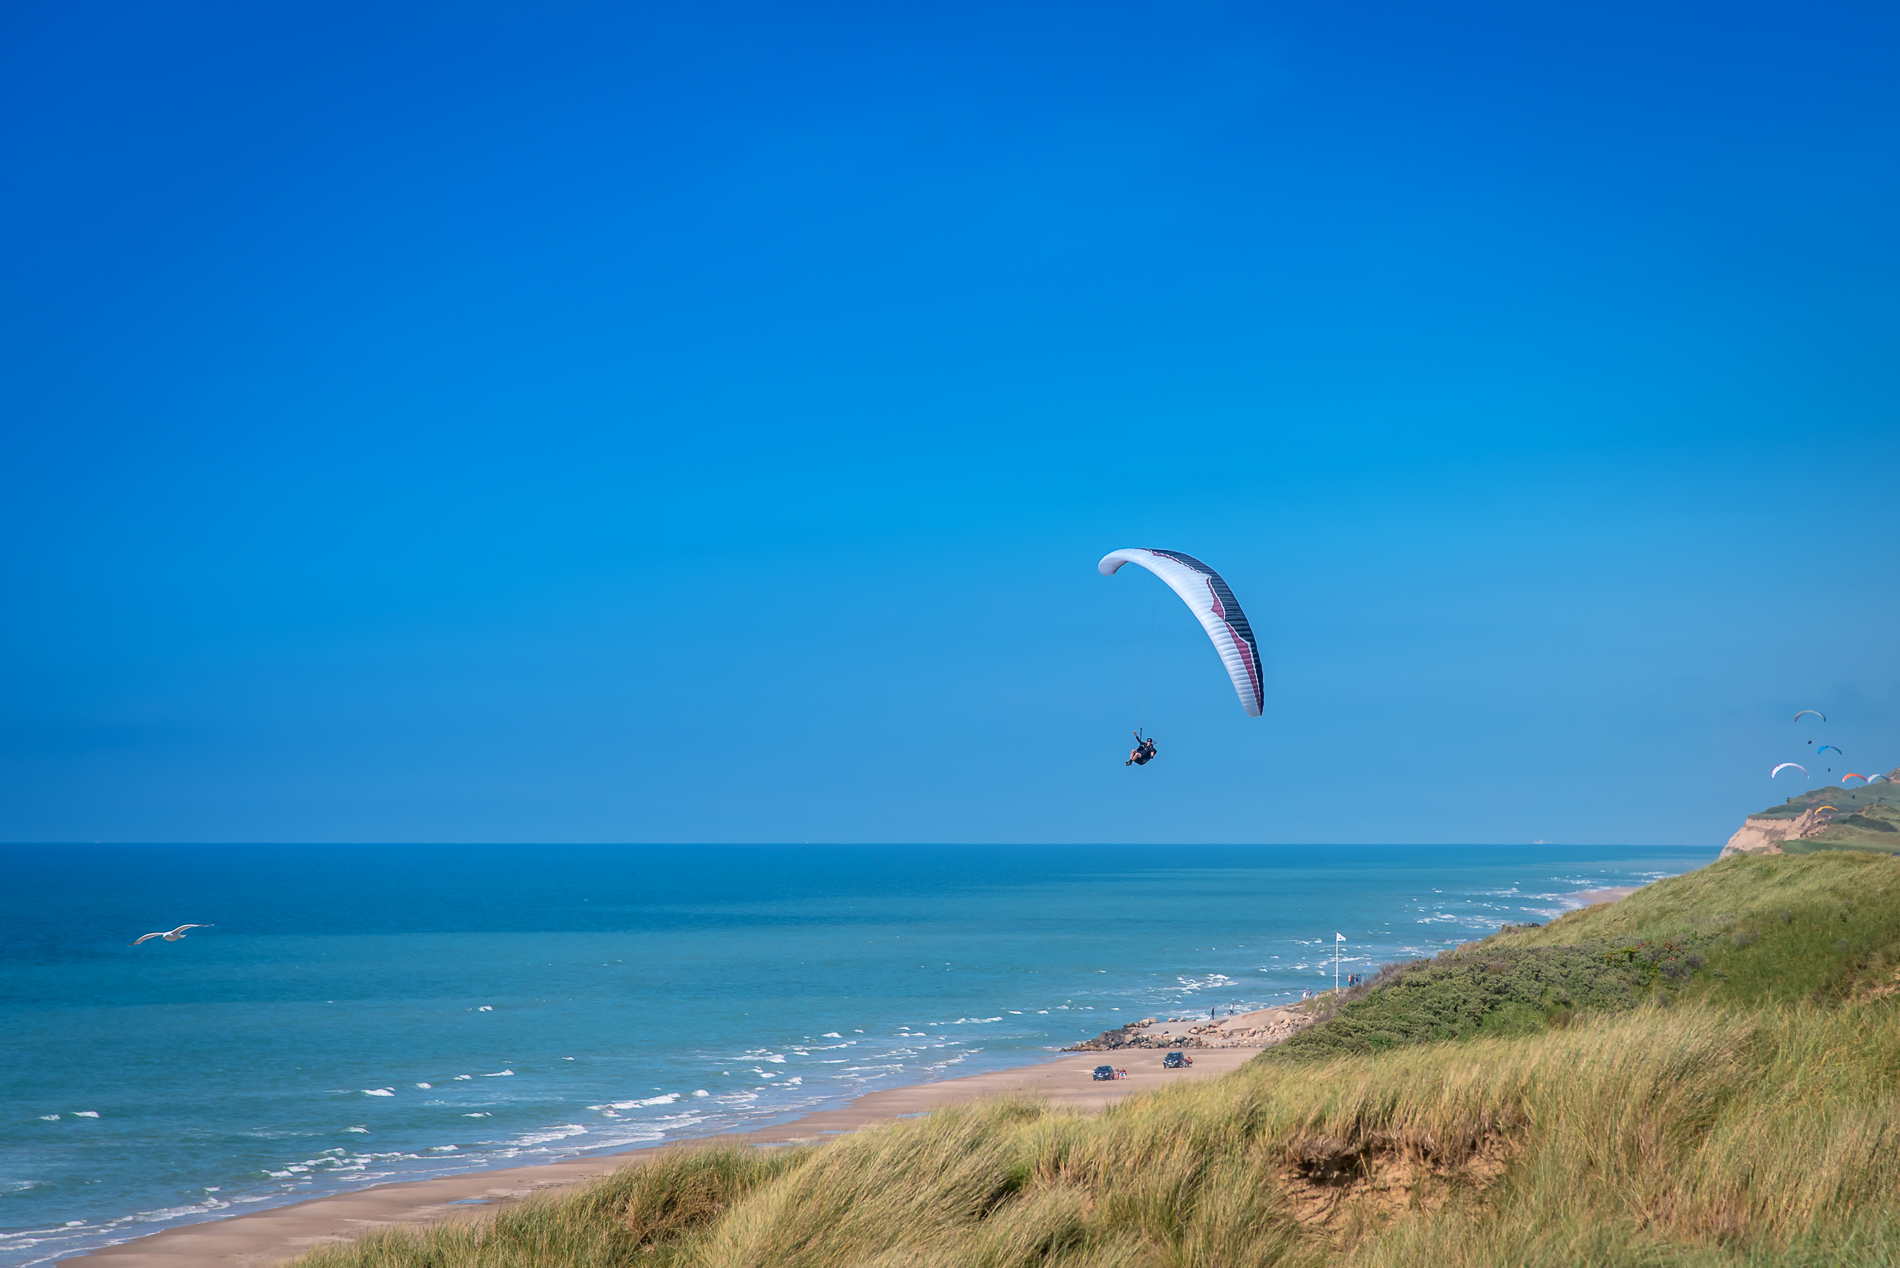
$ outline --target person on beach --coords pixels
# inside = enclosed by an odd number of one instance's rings
[[[1144,765],[1156,756],[1157,749],[1152,738],[1143,738],[1138,728],[1134,733],[1138,745],[1131,752],[1124,766],[1133,765]]]

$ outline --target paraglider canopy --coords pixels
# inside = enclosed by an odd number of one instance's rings
[[[1805,768],[1799,764],[1790,762],[1784,762],[1774,767],[1771,771],[1771,779],[1778,775],[1783,770],[1790,768],[1800,770],[1805,777],[1808,773]]]
[[[1142,548],[1127,548],[1111,552],[1098,563],[1098,572],[1112,577],[1125,563],[1136,563],[1153,573],[1169,586],[1196,615],[1221,658],[1243,708],[1250,717],[1262,716],[1264,705],[1264,679],[1255,636],[1243,611],[1225,581],[1213,569],[1191,556],[1177,551]]]
[[[1817,710],[1808,709],[1800,712],[1795,715],[1793,720],[1798,722],[1802,716],[1811,714],[1821,719],[1825,723],[1827,720],[1826,716]]]

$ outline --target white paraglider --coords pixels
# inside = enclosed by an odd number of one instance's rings
[[[1771,780],[1783,770],[1791,768],[1801,771],[1804,776],[1808,774],[1804,766],[1791,762],[1784,762],[1774,767],[1771,771],[1770,776]]]
[[[1231,590],[1219,575],[1201,561],[1177,551],[1129,547],[1109,553],[1098,564],[1099,573],[1111,577],[1126,563],[1140,564],[1167,584],[1196,615],[1220,656],[1245,713],[1252,717],[1262,716],[1264,705],[1264,678],[1255,635]]]

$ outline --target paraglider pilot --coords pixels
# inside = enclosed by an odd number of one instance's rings
[[[1152,738],[1143,738],[1138,728],[1134,733],[1138,745],[1130,753],[1125,765],[1144,765],[1155,757],[1157,752],[1156,746]]]

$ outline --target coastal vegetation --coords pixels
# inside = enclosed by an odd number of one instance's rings
[[[303,1268],[794,1268],[1089,1265],[1170,1268],[1393,1266],[1888,1264],[1900,1249],[1900,861],[1864,851],[1733,858],[1541,927],[1514,927],[1430,961],[1393,967],[1333,1004],[1326,1019],[1230,1075],[1130,1098],[1089,1116],[1008,1100],[875,1126],[816,1148],[679,1147],[577,1191],[523,1202],[479,1223],[384,1232],[306,1256]]]

